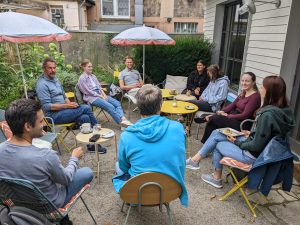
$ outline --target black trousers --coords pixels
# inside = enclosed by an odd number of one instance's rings
[[[224,116],[218,115],[213,115],[207,123],[205,129],[203,136],[201,140],[202,144],[203,142],[204,144],[211,134],[215,129],[229,127],[234,129],[240,131],[240,125],[241,121],[234,119],[228,118]]]
[[[198,106],[199,109],[197,110],[199,111],[212,112],[212,109],[209,103],[204,101],[198,100],[191,100],[187,102],[190,102]]]

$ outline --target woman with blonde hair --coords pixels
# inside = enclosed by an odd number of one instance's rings
[[[87,58],[81,62],[81,66],[84,72],[80,77],[77,85],[79,89],[83,95],[83,100],[93,106],[96,106],[108,112],[112,117],[117,124],[121,124],[127,126],[132,124],[125,118],[123,110],[119,101],[111,97],[106,95],[103,90],[100,83],[94,74],[92,74],[93,67],[91,62]]]

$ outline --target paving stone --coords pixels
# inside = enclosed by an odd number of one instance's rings
[[[257,206],[257,208],[270,223],[275,224],[276,224],[278,219],[274,216],[268,208],[263,206]]]
[[[267,197],[268,201],[268,203],[272,204],[283,203],[285,199],[276,191],[274,191],[272,190]]]
[[[293,193],[300,194],[300,186],[292,185],[292,189],[291,190]]]
[[[248,197],[251,202],[254,202],[259,205],[264,205],[268,203],[268,201],[260,192],[256,192],[258,193],[255,193],[249,196]]]
[[[284,199],[290,202],[290,201],[294,201],[298,199],[296,198],[290,195],[292,195],[292,192],[286,192],[282,190],[278,190],[278,193],[284,197]]]
[[[297,201],[286,204],[285,206],[281,205],[277,205],[271,206],[269,208],[276,216],[288,224],[299,224],[300,219],[300,215],[299,211],[300,207],[300,201]]]

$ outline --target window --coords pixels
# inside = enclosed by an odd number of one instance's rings
[[[50,6],[51,10],[51,12],[52,22],[57,25],[61,27],[63,27],[65,23],[64,18],[64,14],[63,7],[61,6]]]
[[[174,32],[177,33],[197,33],[198,27],[198,23],[187,23],[175,22],[174,25]]]
[[[130,0],[101,0],[102,4],[101,5],[101,9],[102,15],[105,19],[105,17],[110,18],[116,17],[121,18],[129,18],[130,14]]]
[[[241,0],[234,2],[225,6],[224,18],[223,22],[222,35],[219,63],[220,67],[224,69],[225,74],[228,75],[231,82],[231,89],[238,90],[239,83],[242,64],[244,48],[246,36],[248,19],[248,13],[241,15],[238,14],[238,8],[242,5],[242,1]]]

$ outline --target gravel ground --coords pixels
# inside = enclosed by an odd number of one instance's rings
[[[174,224],[180,225],[221,224],[274,224],[268,218],[258,211],[258,216],[254,221],[252,214],[245,203],[241,196],[237,193],[224,202],[217,200],[232,187],[231,179],[229,183],[225,183],[222,189],[213,188],[203,182],[200,177],[202,173],[208,173],[212,171],[211,158],[207,158],[202,161],[200,170],[196,171],[186,170],[186,183],[189,195],[189,206],[186,208],[181,206],[179,200],[173,201],[171,207]],[[108,153],[104,155],[100,155],[101,163],[100,183],[97,183],[97,179],[94,179],[91,184],[91,188],[82,195],[99,225],[100,224],[123,224],[126,214],[120,211],[122,202],[118,195],[114,191],[111,179],[114,174],[114,164],[116,159],[114,142],[112,141],[102,144],[108,149]],[[132,210],[129,219],[128,224],[141,225],[168,224],[167,216],[165,208],[161,214],[157,207],[142,208],[141,215],[136,208]],[[72,210],[70,214],[70,218],[75,225],[79,225],[83,224],[88,225],[93,223],[82,203],[79,201]],[[192,136],[189,139],[189,147],[190,151],[187,152],[187,156],[195,154],[202,145],[199,140],[195,140],[197,124],[193,124],[191,131]],[[81,162],[81,166],[89,166],[95,168],[93,161],[95,154],[87,153]],[[120,129],[112,120],[109,122],[102,122],[102,126],[113,129],[117,134],[118,139],[120,133]],[[64,164],[71,154],[64,152],[61,158]],[[138,113],[131,113],[131,121],[136,121],[138,118]],[[74,142],[74,136],[70,135],[66,138],[69,143]],[[276,224],[287,224],[281,222],[281,220],[277,220]],[[100,121],[105,120],[100,116]]]

